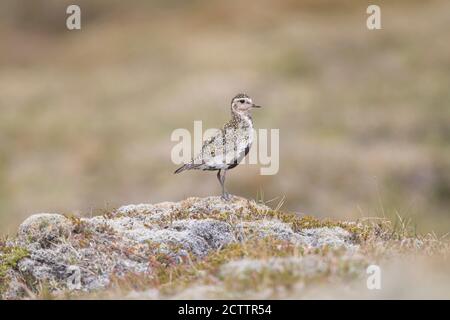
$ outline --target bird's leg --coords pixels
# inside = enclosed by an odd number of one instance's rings
[[[218,170],[217,175],[217,179],[218,179],[220,184],[221,184],[223,190],[223,186],[221,178],[221,170]]]
[[[230,200],[230,196],[225,190],[225,178],[226,170],[224,169],[220,170],[219,169],[217,176],[221,185],[222,189],[222,199],[227,201]],[[222,173],[223,170],[223,175]]]
[[[224,186],[221,176],[221,170],[218,170],[217,174],[217,178],[218,178],[220,185],[221,183],[222,191],[222,199],[224,196]]]

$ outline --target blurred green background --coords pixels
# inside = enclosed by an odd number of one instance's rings
[[[204,120],[204,127],[219,127],[229,118],[229,100],[243,90],[265,107],[253,115],[257,128],[280,128],[280,172],[273,176],[260,176],[258,165],[239,166],[228,174],[227,184],[230,192],[254,199],[261,190],[274,207],[285,195],[283,209],[339,219],[352,219],[370,216],[401,216],[408,219],[422,232],[434,230],[439,235],[450,231],[450,1],[376,1],[382,11],[382,30],[370,31],[366,28],[366,7],[373,2],[359,0],[337,1],[314,0],[292,1],[128,1],[2,0],[0,7],[0,233],[13,233],[20,221],[30,214],[40,212],[93,214],[125,204],[144,202],[176,201],[189,196],[204,196],[221,193],[214,173],[194,172],[172,175],[177,166],[170,161],[172,131],[177,128],[193,129],[193,120]],[[74,3],[80,5],[82,12],[82,30],[73,32],[66,29],[66,6]]]

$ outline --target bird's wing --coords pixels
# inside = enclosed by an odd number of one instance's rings
[[[220,130],[208,139],[203,142],[201,152],[193,158],[192,163],[197,164],[203,164],[211,161],[212,158],[223,155],[224,151],[224,134],[222,130]]]
[[[202,151],[194,157],[191,163],[197,168],[201,168],[205,167],[210,168],[221,168],[231,164],[235,163],[237,159],[242,157],[248,145],[248,141],[244,141],[242,137],[244,136],[231,127],[225,127],[211,137],[203,142]]]

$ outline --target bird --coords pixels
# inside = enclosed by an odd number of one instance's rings
[[[201,152],[192,158],[190,162],[184,164],[173,173],[177,174],[187,170],[198,170],[217,171],[217,179],[219,180],[222,190],[221,198],[228,202],[231,198],[230,194],[226,191],[225,184],[226,171],[236,167],[248,153],[252,145],[253,139],[253,123],[251,111],[256,108],[261,108],[261,105],[256,105],[250,97],[244,93],[239,93],[231,99],[231,119],[215,134],[210,138],[203,142]]]

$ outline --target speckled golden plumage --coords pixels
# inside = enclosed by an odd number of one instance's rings
[[[231,100],[231,109],[232,117],[230,121],[224,125],[222,129],[209,139],[205,141],[202,146],[202,151],[197,155],[188,163],[176,170],[175,173],[193,169],[202,170],[218,170],[217,176],[222,186],[222,197],[228,201],[229,196],[225,191],[224,183],[226,170],[232,169],[239,164],[249,151],[251,147],[253,139],[253,123],[250,111],[254,108],[260,108],[252,102],[250,97],[245,94],[238,94]]]

